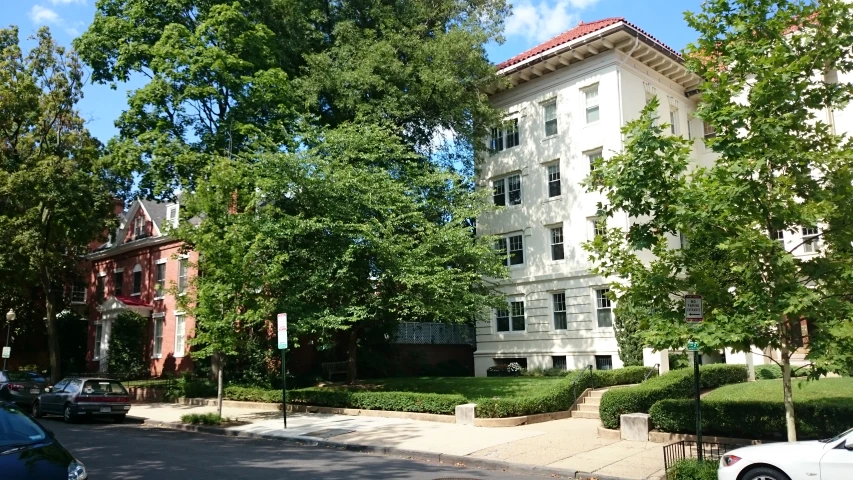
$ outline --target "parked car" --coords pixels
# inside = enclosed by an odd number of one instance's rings
[[[43,390],[47,382],[41,375],[36,372],[13,372],[0,370],[0,400],[13,402],[28,409]]]
[[[752,446],[733,450],[721,458],[718,474],[718,480],[796,480],[800,479],[819,480],[853,480],[853,428],[830,439],[825,440],[784,443],[774,443]]]
[[[43,427],[13,403],[0,400],[0,469],[2,480],[84,480],[88,479],[88,474],[83,463],[76,459],[56,440],[51,432]]]
[[[117,380],[94,377],[70,377],[62,380],[52,387],[47,387],[47,391],[39,396],[32,406],[32,415],[38,419],[45,414],[55,414],[62,415],[65,421],[70,423],[82,416],[93,417],[98,416],[111,418],[118,422],[122,422],[131,408],[129,394],[123,385]]]

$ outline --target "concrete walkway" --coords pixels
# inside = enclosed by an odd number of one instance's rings
[[[223,416],[251,423],[228,428],[227,430],[271,437],[317,439],[367,446],[393,448],[427,453],[462,456],[474,459],[493,460],[546,468],[563,469],[627,479],[658,479],[664,477],[662,444],[597,438],[598,420],[574,418],[517,427],[488,428],[391,418],[299,413],[288,414],[288,429],[284,430],[280,411],[224,407]],[[163,423],[178,422],[182,414],[216,412],[216,407],[162,404],[134,404],[129,415],[146,419],[146,423]]]

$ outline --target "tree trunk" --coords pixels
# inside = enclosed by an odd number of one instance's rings
[[[222,418],[223,390],[223,385],[224,355],[220,352],[215,354],[216,360],[217,365],[218,363],[217,380],[217,401],[218,415]]]
[[[783,387],[786,425],[788,441],[793,442],[797,441],[794,406],[792,395],[790,354],[787,348],[783,346],[780,350],[781,356],[783,379]]]
[[[45,303],[47,322],[48,343],[50,364],[50,380],[53,385],[61,379],[60,355],[59,332],[58,323],[54,309],[50,276],[46,266],[42,266],[41,278],[42,280],[42,286],[45,298]]]
[[[356,363],[358,332],[354,326],[351,330],[348,345],[348,357],[347,380],[347,384],[355,384],[357,377]]]

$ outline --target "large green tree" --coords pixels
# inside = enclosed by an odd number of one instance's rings
[[[815,374],[838,370],[850,363],[853,315],[850,281],[853,271],[853,225],[849,212],[853,194],[853,148],[848,137],[835,129],[831,112],[847,106],[853,94],[853,86],[846,80],[853,67],[849,49],[853,41],[853,6],[842,1],[808,2],[790,1],[708,0],[700,13],[686,15],[689,24],[701,34],[697,42],[688,48],[688,66],[704,78],[697,115],[716,129],[716,138],[707,141],[719,158],[708,168],[688,168],[689,142],[664,135],[649,106],[639,120],[628,124],[625,151],[604,165],[591,182],[608,200],[601,210],[608,219],[621,210],[634,219],[627,233],[614,228],[590,246],[601,273],[619,275],[627,280],[619,292],[651,312],[646,339],[655,348],[679,347],[693,337],[709,348],[733,347],[744,352],[752,345],[777,351],[782,369],[788,440],[796,440],[791,383],[791,358],[800,343],[800,321],[811,320],[808,359],[816,365]],[[695,293],[705,296],[706,323],[694,332],[684,324],[682,294]],[[687,239],[684,248],[675,248],[679,232]],[[804,228],[817,228],[817,236],[804,238]],[[805,243],[815,248],[815,254],[803,256]],[[782,231],[786,242],[776,240]]]
[[[89,243],[105,232],[112,222],[113,194],[120,185],[100,157],[100,145],[89,133],[75,107],[82,96],[83,68],[76,55],[56,45],[46,27],[40,30],[35,38],[37,45],[26,55],[20,49],[17,28],[0,29],[0,253],[0,269],[4,283],[14,292],[25,286],[38,287],[45,308],[36,318],[46,317],[52,380],[57,381],[61,376],[57,313],[62,308],[65,289],[75,278],[80,255],[86,253]]]

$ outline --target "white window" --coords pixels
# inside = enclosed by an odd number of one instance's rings
[[[497,151],[500,151],[514,147],[519,145],[519,136],[518,119],[512,119],[505,122],[501,128],[493,128],[491,132],[490,148]]]
[[[524,331],[526,322],[525,323],[524,301],[514,301],[509,303],[509,309],[496,309],[496,330],[499,332],[515,332]]]
[[[565,255],[564,248],[563,227],[559,226],[550,229],[551,251],[552,256],[552,260],[563,260]]]
[[[503,264],[509,266],[524,264],[523,237],[521,234],[514,234],[512,235],[508,235],[495,241],[495,249],[498,255],[503,258]]]
[[[71,303],[78,304],[85,303],[86,299],[86,288],[85,284],[76,282],[72,285],[71,296]]]
[[[566,303],[565,292],[552,294],[553,306],[553,312],[554,330],[563,330],[567,329],[567,322]]]
[[[161,358],[162,353],[163,328],[165,319],[163,314],[153,317],[153,343],[152,358]]]
[[[521,176],[517,174],[501,178],[493,181],[493,196],[494,204],[499,206],[512,205],[517,205],[521,204]]]
[[[803,227],[802,228],[803,249],[804,253],[813,253],[816,251],[817,247],[819,231],[817,227],[813,226]]]
[[[188,284],[188,263],[189,259],[186,257],[182,257],[179,261],[179,266],[178,289],[180,293],[186,292]]]
[[[677,108],[671,106],[670,113],[670,130],[672,135],[679,135],[680,130],[679,129],[679,113]]]
[[[545,137],[556,135],[558,132],[557,107],[556,98],[544,104],[544,119]]]
[[[785,242],[784,234],[784,230],[775,230],[771,238],[777,241],[784,246]]]
[[[145,220],[144,216],[140,214],[134,220],[134,224],[133,231],[136,238],[140,237],[144,234]]]
[[[98,360],[101,356],[101,351],[103,343],[103,323],[99,323],[95,325],[95,342],[93,354],[93,360]]]
[[[603,158],[603,149],[599,148],[599,149],[592,150],[584,153],[588,161],[590,168],[590,172],[595,171],[600,162]]]
[[[547,166],[548,194],[549,197],[555,197],[561,195],[561,178],[560,167],[559,163],[555,163]]]
[[[166,262],[159,261],[155,266],[156,281],[155,286],[155,298],[163,298],[165,294],[166,284]]]
[[[171,205],[167,207],[167,216],[166,214],[168,224],[170,224],[175,229],[178,225],[178,221],[179,205],[175,204],[176,205]]]
[[[703,122],[703,135],[705,139],[713,138],[716,136],[716,132],[713,126],[705,122]]]
[[[606,233],[606,225],[604,221],[598,217],[589,217],[590,231],[593,239],[603,235]]]
[[[133,271],[133,281],[131,295],[136,296],[141,295],[142,281],[142,268],[140,264],[136,264]]]
[[[599,121],[600,116],[599,113],[599,105],[598,86],[597,84],[582,90],[584,96],[585,108],[585,113],[586,123],[589,124]]]
[[[183,357],[185,352],[185,318],[184,314],[175,314],[175,350],[174,357]]]
[[[597,324],[599,328],[612,327],[612,303],[609,297],[608,298],[609,289],[605,288],[603,289],[595,289],[596,304]]]

